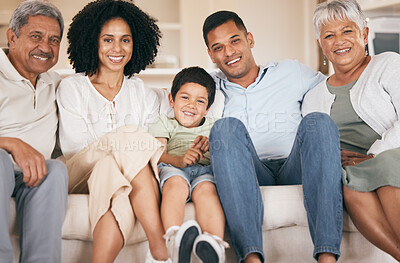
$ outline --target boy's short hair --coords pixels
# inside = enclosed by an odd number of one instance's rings
[[[208,101],[207,110],[211,106],[215,99],[216,85],[214,79],[202,68],[196,66],[194,67],[189,67],[182,70],[175,76],[172,84],[171,93],[173,100],[175,100],[176,95],[180,89],[183,84],[190,83],[195,83],[205,87],[207,91],[208,95]]]
[[[207,47],[209,46],[208,38],[207,36],[209,32],[217,27],[230,21],[233,21],[239,30],[241,30],[246,34],[247,34],[247,30],[242,19],[234,12],[230,11],[218,11],[208,16],[204,22],[203,27],[203,38]]]

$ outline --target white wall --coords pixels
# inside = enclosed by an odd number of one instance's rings
[[[274,60],[280,60],[288,58],[295,59],[317,70],[318,54],[317,44],[314,36],[312,24],[312,16],[316,4],[314,0],[252,0],[242,1],[238,0],[238,6],[237,8],[249,31],[252,32],[255,38],[255,47],[253,51],[257,64],[265,64],[269,61]]]
[[[15,9],[23,0],[0,0],[0,12],[2,11],[9,10],[11,11]]]
[[[287,58],[296,59],[312,68],[317,69],[318,54],[317,47],[312,28],[312,14],[316,4],[316,0],[200,0],[136,0],[138,5],[161,22],[181,22],[181,33],[163,30],[165,36],[161,41],[162,49],[160,54],[169,53],[180,55],[180,65],[184,67],[194,65],[199,65],[206,68],[211,68],[212,64],[207,54],[205,45],[202,36],[202,25],[206,17],[213,12],[222,9],[235,11],[242,17],[247,27],[255,35],[256,45],[253,51],[258,64],[264,64],[271,60],[279,60]],[[62,10],[67,26],[73,17],[89,0],[85,0],[51,0]],[[68,63],[66,58],[65,51],[61,52],[58,68],[66,67]],[[64,37],[62,49],[66,50],[66,39]],[[177,47],[179,51],[170,50]]]
[[[92,1],[89,0],[48,0],[52,3],[58,7],[62,13],[64,20],[64,34],[61,43],[59,61],[55,67],[57,69],[72,68],[68,62],[68,57],[66,52],[68,44],[66,36],[68,29],[73,17],[88,3]]]
[[[12,14],[15,9],[22,0],[0,0],[0,47],[6,46],[7,44],[6,36],[6,32],[8,28],[8,24]]]
[[[257,63],[263,65],[272,60],[280,60],[288,58],[296,59],[314,69],[317,69],[318,59],[318,49],[314,35],[312,25],[312,17],[313,11],[316,5],[316,0],[231,0],[210,0],[206,1],[190,0],[181,1],[181,10],[187,10],[181,16],[181,20],[186,22],[183,26],[183,35],[182,44],[184,56],[183,66],[188,66],[193,63],[197,63],[202,66],[210,68],[213,65],[208,57],[201,32],[203,23],[206,17],[214,11],[223,10],[229,10],[237,12],[244,22],[248,30],[253,33],[256,42],[253,52]]]
[[[279,60],[287,58],[296,59],[312,68],[317,69],[318,52],[316,43],[313,33],[311,20],[316,0],[200,0],[137,0],[136,3],[153,16],[157,18],[162,22],[172,22],[181,23],[181,29],[177,31],[165,31],[165,36],[161,42],[163,48],[161,53],[174,53],[180,56],[180,65],[184,67],[192,65],[198,65],[208,68],[212,68],[212,63],[208,57],[202,35],[202,25],[205,18],[214,11],[225,9],[237,12],[243,19],[249,31],[253,33],[256,43],[253,50],[257,64],[264,64],[272,60]],[[91,0],[48,0],[57,6],[63,12],[66,28],[65,33],[73,16]],[[64,34],[61,46],[59,62],[55,68],[60,69],[69,67],[66,51],[67,47],[67,40]],[[0,10],[5,8],[12,9],[16,7],[21,0],[0,0]]]
[[[181,42],[182,50],[182,67],[186,67],[195,64],[207,68],[213,68],[214,66],[208,55],[206,46],[205,45],[202,34],[202,28],[204,20],[212,13],[218,10],[229,10],[237,12],[237,2],[234,0],[206,0],[202,1],[194,0],[181,0],[180,5],[181,13],[180,17],[182,22],[182,38]]]

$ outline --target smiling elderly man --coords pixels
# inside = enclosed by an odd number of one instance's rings
[[[61,229],[65,214],[67,199],[67,172],[64,164],[56,160],[50,160],[56,141],[57,119],[57,111],[55,99],[55,90],[60,80],[58,75],[47,71],[57,63],[60,44],[63,28],[63,20],[61,14],[57,8],[51,4],[40,1],[25,1],[14,12],[10,21],[10,27],[7,32],[8,49],[0,50],[0,263],[9,263],[13,261],[13,249],[9,237],[10,203],[11,197],[15,197],[20,238],[21,262],[32,262],[49,263],[60,262],[61,254]]]

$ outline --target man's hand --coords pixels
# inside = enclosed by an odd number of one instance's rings
[[[342,167],[347,166],[354,166],[366,160],[373,158],[373,155],[366,155],[355,152],[343,150],[342,149],[341,154]]]
[[[201,136],[199,136],[196,137],[192,145],[193,148],[200,149],[204,155],[209,149],[209,144],[208,137],[199,135]]]
[[[43,155],[28,144],[19,139],[14,139],[10,148],[10,152],[18,166],[22,169],[23,175],[23,182],[29,187],[35,187],[40,184],[43,179],[47,173],[47,169],[45,159]]]

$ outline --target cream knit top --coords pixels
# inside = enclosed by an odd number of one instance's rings
[[[372,57],[370,62],[362,73],[357,82],[350,91],[350,101],[355,111],[361,119],[382,137],[374,142],[367,153],[376,155],[384,151],[400,147],[400,55],[393,52],[386,52]],[[326,85],[326,81],[322,81],[320,84],[306,94],[302,107],[302,114],[304,116],[311,112],[322,112],[330,114],[331,106],[335,99],[335,95],[331,94],[328,90]]]

